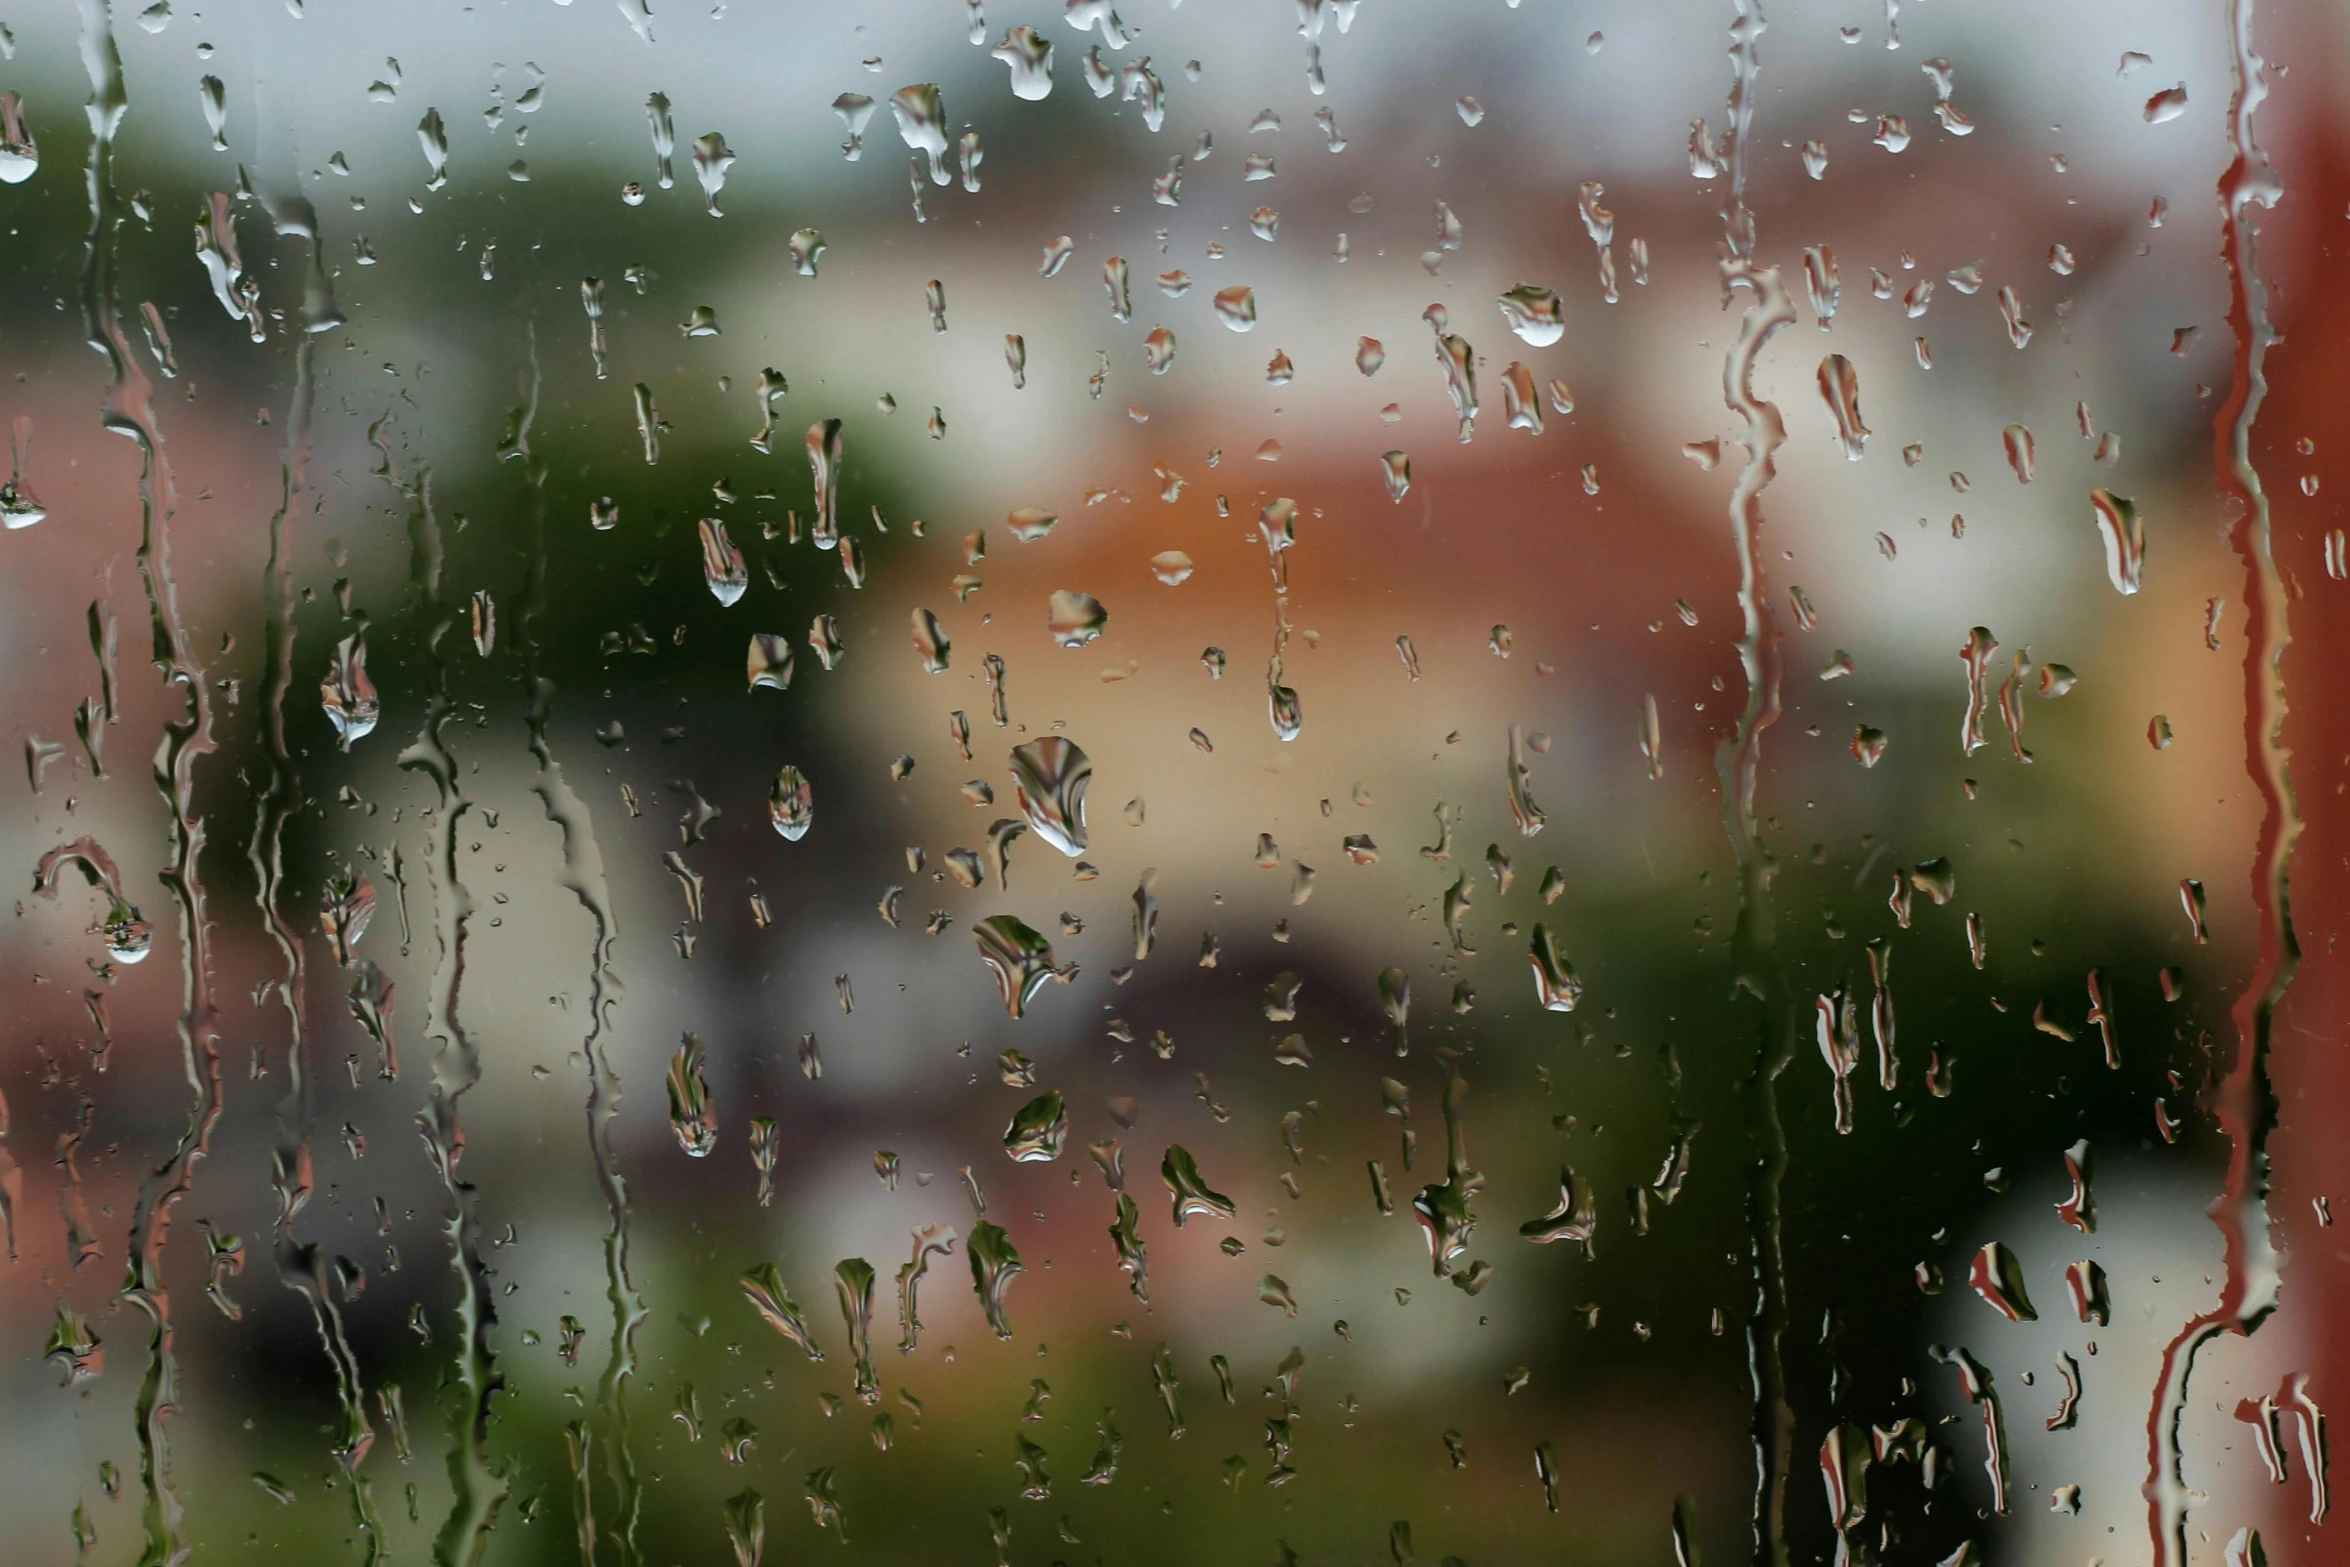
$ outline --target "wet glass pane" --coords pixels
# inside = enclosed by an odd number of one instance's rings
[[[1369,0],[397,5],[57,1],[0,28],[0,416],[14,423],[0,550],[6,924],[0,1514],[10,1562],[1159,1563],[2329,1563],[2350,1555],[2329,1508],[2325,1410],[2343,1408],[2342,1045],[2344,534],[2345,12],[2310,0],[2091,5]]]

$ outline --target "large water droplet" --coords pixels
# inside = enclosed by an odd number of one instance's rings
[[[338,642],[321,689],[321,703],[336,731],[341,749],[348,751],[351,744],[372,732],[380,715],[379,699],[366,670],[365,631],[358,631]]]
[[[1041,101],[1049,96],[1052,88],[1051,69],[1053,46],[1031,26],[1009,27],[1002,43],[991,52],[992,57],[1005,63],[1010,69],[1011,88],[1015,96],[1026,101]]]
[[[1047,1091],[1025,1104],[1014,1114],[1003,1137],[1005,1149],[1014,1162],[1030,1163],[1049,1162],[1060,1158],[1069,1128],[1064,1097],[1058,1091]]]
[[[26,125],[22,100],[15,91],[0,95],[0,183],[20,184],[31,178],[40,165],[37,143]]]
[[[1104,633],[1109,616],[1099,600],[1088,594],[1070,590],[1058,590],[1050,596],[1048,611],[1048,628],[1056,644],[1065,648],[1076,648],[1090,644]]]
[[[1192,1153],[1180,1144],[1170,1144],[1164,1154],[1161,1167],[1162,1179],[1172,1197],[1174,1221],[1180,1229],[1190,1217],[1200,1216],[1222,1219],[1234,1218],[1236,1207],[1233,1201],[1208,1186]]]
[[[1545,1010],[1572,1012],[1580,1000],[1582,986],[1574,967],[1559,947],[1555,934],[1543,923],[1537,922],[1533,929],[1529,960],[1534,974],[1538,1001]]]
[[[1016,1019],[1024,1016],[1026,1005],[1048,980],[1058,977],[1051,946],[1042,935],[1011,914],[999,914],[980,920],[973,931],[981,959],[995,978],[1009,1017]]]
[[[944,187],[953,180],[946,163],[947,145],[945,112],[940,92],[936,84],[920,83],[900,88],[889,101],[901,136],[908,147],[928,156],[931,183]]]
[[[1087,754],[1073,742],[1059,735],[1046,735],[1011,750],[1011,766],[1019,808],[1040,838],[1070,858],[1081,856],[1087,845],[1085,801],[1092,770]]]
[[[722,606],[730,606],[741,599],[749,585],[749,575],[744,556],[730,541],[723,520],[704,517],[699,525],[702,568],[705,580],[712,594]]]
[[[1156,327],[1145,337],[1144,354],[1146,367],[1155,375],[1163,375],[1172,367],[1177,349],[1176,336],[1169,328]]]
[[[1821,360],[1817,375],[1818,388],[1833,417],[1838,440],[1848,461],[1859,461],[1864,454],[1866,441],[1871,433],[1862,419],[1858,403],[1858,373],[1852,362],[1843,354],[1830,354]]]
[[[2131,500],[2102,488],[2094,490],[2091,497],[2110,581],[2117,592],[2128,596],[2138,592],[2141,585],[2145,545],[2144,520]]]
[[[1530,284],[1521,284],[1498,297],[1498,304],[1507,324],[1516,335],[1532,346],[1543,347],[1557,343],[1564,335],[1563,307],[1559,296],[1550,289]]]
[[[375,891],[364,875],[346,868],[328,877],[321,896],[320,925],[328,940],[330,951],[339,966],[348,967],[352,961],[352,949],[367,929],[374,909]]]
[[[775,1265],[764,1261],[746,1271],[739,1280],[745,1295],[764,1321],[801,1350],[810,1361],[821,1362],[824,1358],[804,1314],[791,1297]]]
[[[1006,1294],[1013,1279],[1027,1270],[1005,1229],[983,1220],[975,1225],[966,1245],[976,1290],[989,1324],[1000,1339],[1009,1339],[1013,1333],[1006,1314]]]
[[[681,1147],[690,1157],[705,1157],[717,1146],[718,1120],[704,1068],[704,1046],[698,1035],[687,1032],[671,1060],[666,1077],[671,1127]]]
[[[951,639],[934,613],[926,608],[912,610],[911,631],[913,643],[921,658],[924,670],[929,673],[941,673],[948,670],[952,643]]]
[[[770,793],[770,817],[775,830],[789,841],[797,841],[804,837],[812,825],[813,805],[812,786],[796,767],[787,765],[778,772]]]

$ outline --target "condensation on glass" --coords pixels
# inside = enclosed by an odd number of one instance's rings
[[[2341,1182],[2346,610],[2345,13],[2308,0],[2072,7],[1378,0],[387,6],[76,0],[0,27],[1,636],[12,780],[0,788],[0,860],[19,881],[1,952],[1,1510],[10,1561],[1192,1563],[2329,1563],[2350,1554],[2327,1500],[2350,1282],[2329,1206]]]

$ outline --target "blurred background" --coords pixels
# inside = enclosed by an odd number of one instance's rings
[[[0,29],[0,411],[16,432],[0,572],[15,917],[0,932],[4,1554],[12,1561],[875,1562],[2209,1563],[2338,1561],[2322,1416],[2345,1405],[2345,970],[2344,436],[2350,21],[2326,4],[1717,4],[896,0],[818,7],[79,3]]]

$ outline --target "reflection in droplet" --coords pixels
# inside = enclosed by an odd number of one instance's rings
[[[26,125],[22,99],[16,92],[10,91],[0,96],[0,183],[20,184],[31,178],[39,167],[39,154],[36,142]]]
[[[901,88],[888,100],[902,139],[908,147],[928,156],[930,181],[935,185],[946,186],[953,180],[946,163],[947,146],[945,110],[939,89],[934,83],[918,83]]]
[[[336,732],[340,749],[348,751],[352,743],[371,733],[380,716],[379,698],[366,670],[365,630],[359,631],[341,640],[335,648],[329,670],[321,686],[321,703]]]
[[[1017,747],[1010,754],[1018,806],[1040,838],[1070,858],[1081,856],[1087,845],[1085,802],[1092,771],[1090,759],[1075,743],[1060,735],[1046,735]]]
[[[2008,464],[2020,483],[2032,483],[2035,469],[2035,443],[2031,431],[2023,425],[2012,423],[2004,427],[2002,434],[2003,447]]]
[[[328,877],[321,896],[320,925],[328,940],[330,952],[338,966],[349,967],[352,961],[352,948],[361,938],[370,923],[375,903],[374,887],[363,874],[346,868]]]
[[[753,633],[749,640],[747,655],[748,689],[768,688],[781,691],[789,688],[794,668],[794,656],[787,636],[773,633]]]
[[[813,807],[812,786],[796,767],[787,765],[778,772],[770,792],[770,819],[776,831],[789,841],[797,841],[804,837],[812,825]]]
[[[1164,327],[1154,328],[1145,338],[1144,353],[1146,367],[1155,375],[1163,375],[1172,367],[1177,349],[1177,342],[1174,332]]]
[[[1015,97],[1027,101],[1041,101],[1049,96],[1052,88],[1051,68],[1053,45],[1031,26],[1008,27],[1002,43],[989,53],[1009,67],[1011,88]]]
[[[788,255],[798,276],[817,277],[822,256],[828,247],[825,239],[819,230],[811,227],[796,230],[787,241]]]
[[[911,631],[913,643],[921,659],[925,673],[945,673],[949,668],[952,640],[934,613],[924,607],[912,610]]]
[[[1843,354],[1830,354],[1821,360],[1817,375],[1818,388],[1833,417],[1838,440],[1847,460],[1861,461],[1870,432],[1863,421],[1858,402],[1858,373],[1851,361]]]
[[[2108,578],[2116,592],[2133,596],[2141,586],[2145,544],[2144,521],[2132,501],[2101,487],[2093,491],[2091,497],[2104,554]]]
[[[717,1146],[718,1120],[704,1068],[704,1046],[698,1035],[688,1032],[671,1060],[666,1077],[671,1127],[682,1149],[693,1158],[705,1157]]]
[[[1233,1218],[1237,1210],[1233,1202],[1207,1185],[1191,1152],[1178,1143],[1166,1148],[1161,1167],[1162,1178],[1171,1196],[1174,1221],[1180,1229],[1192,1217]]]
[[[1017,1019],[1024,1016],[1027,1004],[1048,980],[1063,976],[1055,968],[1052,948],[1042,935],[1011,914],[999,914],[980,920],[973,930],[980,957],[995,979],[1009,1018]]]
[[[1400,502],[1411,489],[1412,481],[1411,458],[1405,453],[1399,450],[1383,453],[1380,459],[1383,482],[1392,501]]]
[[[1564,335],[1563,307],[1559,296],[1550,289],[1530,284],[1520,284],[1500,296],[1498,302],[1506,323],[1515,334],[1532,346],[1545,347],[1557,343]]]
[[[821,1362],[824,1358],[804,1315],[790,1295],[774,1263],[763,1262],[746,1271],[738,1281],[746,1297],[765,1322],[801,1350],[810,1361]]]
[[[1022,1106],[1014,1115],[1003,1137],[1004,1148],[1015,1162],[1028,1163],[1049,1162],[1059,1159],[1069,1130],[1064,1098],[1058,1091],[1046,1091]]]
[[[966,1245],[976,1290],[988,1322],[1000,1340],[1013,1337],[1006,1313],[1006,1295],[1011,1282],[1026,1269],[1006,1230],[983,1220],[974,1226]]]
[[[716,518],[703,518],[699,525],[702,566],[705,580],[712,594],[722,606],[730,606],[740,600],[749,587],[749,575],[744,556],[730,541],[723,521]]]
[[[1055,643],[1064,648],[1084,647],[1104,634],[1109,616],[1099,600],[1088,594],[1071,590],[1057,590],[1050,597],[1048,608],[1048,628]]]
[[[1554,933],[1543,923],[1537,922],[1533,929],[1530,956],[1539,1004],[1546,1010],[1568,1012],[1575,1010],[1581,995],[1581,983],[1572,964],[1561,951]]]

